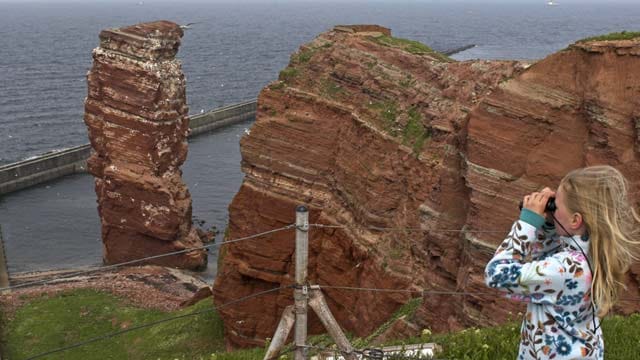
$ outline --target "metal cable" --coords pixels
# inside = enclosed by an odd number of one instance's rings
[[[109,270],[146,261],[189,252],[230,244],[236,242],[247,240],[277,232],[293,228],[295,228],[295,224],[291,224],[281,228],[271,230],[246,237],[213,244],[165,253],[124,262],[76,272],[49,279],[38,280],[1,288],[0,291],[8,290],[38,285],[43,285],[52,282],[86,274]],[[371,226],[362,228],[380,231],[416,231],[425,232],[430,231],[418,228],[388,228]],[[473,232],[504,233],[504,231],[489,231],[457,230],[449,230],[444,229],[432,231],[449,232]],[[356,228],[340,225],[315,224],[308,225],[319,228]]]
[[[7,287],[0,289],[0,291],[24,287],[39,284],[46,284],[54,281],[61,280],[75,276],[96,272],[108,270],[123,266],[141,262],[148,260],[212,247],[219,246],[252,239],[262,236],[281,231],[296,228],[295,224],[290,224],[283,227],[245,237],[214,244],[167,253],[148,257],[88,270],[76,272],[52,279],[35,281]],[[320,285],[321,288],[329,288],[346,290],[363,291],[390,292],[395,292],[412,293],[424,295],[495,295],[495,293],[481,292],[443,291],[429,290],[390,289],[376,288],[366,288],[342,286],[338,286]],[[322,224],[309,224],[309,227],[328,228],[348,228],[347,226]],[[377,230],[415,230],[424,231],[426,230],[411,228],[393,228],[365,227]],[[619,298],[620,301],[631,301],[635,302],[640,301],[640,299],[623,298]],[[447,230],[461,232],[466,230]],[[485,232],[499,232],[497,231],[482,231]]]
[[[293,285],[289,285],[268,290],[249,295],[241,298],[230,301],[217,307],[196,312],[167,318],[129,328],[83,341],[75,344],[56,349],[30,357],[27,360],[35,359],[52,354],[83,346],[91,343],[110,338],[132,331],[153,326],[173,320],[213,311],[237,303],[256,297],[277,291],[293,287]],[[320,288],[329,289],[337,289],[361,291],[390,292],[395,292],[414,293],[424,295],[430,294],[435,295],[495,295],[487,292],[467,292],[445,291],[418,290],[400,289],[368,288],[341,286],[319,285]],[[305,347],[312,348],[319,348],[315,346],[311,345]],[[630,301],[639,301],[640,299],[627,299]],[[362,349],[356,352],[362,354]]]
[[[324,228],[347,229],[367,229],[381,231],[405,231],[426,232],[430,231],[435,232],[457,232],[480,233],[508,233],[508,230],[477,230],[455,229],[428,229],[405,227],[407,228],[399,227],[387,227],[365,226],[360,227],[339,225],[319,224],[309,224],[310,227]]]
[[[253,298],[288,288],[292,286],[284,286],[252,294],[238,299],[232,300],[219,306],[191,313],[166,318],[156,321],[139,325],[111,333],[96,337],[64,347],[59,348],[35,355],[28,358],[25,360],[30,360],[80,347],[102,340],[110,338],[133,331],[154,326],[159,324],[178,319],[201,314],[214,311],[230,305],[234,304]]]
[[[419,294],[423,296],[426,295],[459,295],[463,296],[470,295],[484,295],[495,296],[496,292],[475,292],[453,291],[425,290],[396,289],[382,288],[369,288],[345,286],[317,285],[322,289],[332,289],[356,291],[363,291],[401,293]],[[618,301],[640,302],[640,298],[617,298]]]
[[[495,293],[483,292],[472,292],[450,291],[426,290],[395,289],[381,288],[368,288],[345,286],[317,285],[322,289],[337,289],[342,290],[363,291],[382,292],[403,293],[407,293],[425,295],[491,295],[495,295]]]
[[[40,284],[44,285],[51,282],[68,278],[80,275],[109,270],[124,266],[164,257],[200,250],[229,244],[252,239],[281,231],[290,229],[295,227],[295,224],[291,224],[286,226],[241,238],[225,241],[218,243],[210,244],[192,248],[166,253],[156,255],[128,261],[124,262],[76,272],[49,279],[38,280],[11,286],[0,288],[0,292],[7,290],[31,286]]]

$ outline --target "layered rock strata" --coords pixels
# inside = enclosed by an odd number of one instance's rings
[[[632,193],[638,191],[638,103],[640,59],[638,41],[577,44],[532,65],[515,61],[476,61],[456,62],[416,42],[393,38],[386,28],[371,26],[339,26],[298,49],[277,81],[264,88],[259,97],[256,123],[241,142],[245,180],[230,206],[229,238],[238,238],[294,223],[294,207],[302,202],[310,207],[310,222],[344,226],[340,228],[310,228],[309,283],[322,285],[443,292],[448,294],[427,294],[413,320],[416,329],[427,327],[439,331],[494,324],[523,309],[524,305],[501,299],[500,294],[485,288],[482,270],[518,215],[517,202],[524,193],[546,186],[555,187],[566,171],[585,165],[607,163],[616,166],[634,181]],[[223,247],[213,298],[218,305],[253,293],[294,283],[294,232],[290,230]],[[409,292],[359,291],[325,287],[328,304],[342,327],[359,336],[368,335],[413,295]],[[284,307],[292,303],[292,289],[282,290],[221,309],[229,347],[260,345],[272,334]],[[323,331],[319,321],[311,317],[310,332]],[[636,311],[639,302],[625,304],[625,311]],[[640,269],[636,267],[628,276],[636,283]],[[626,297],[638,298],[637,285]]]
[[[99,214],[101,218],[104,261],[107,265],[203,245],[191,223],[191,199],[188,189],[182,180],[180,166],[187,157],[188,109],[186,104],[185,81],[180,62],[175,58],[183,32],[177,24],[165,20],[116,29],[103,30],[100,34],[100,46],[93,51],[94,64],[88,75],[88,94],[85,104],[85,120],[94,152],[88,160],[89,172],[94,175]],[[206,253],[200,250],[148,261],[155,264],[195,269],[206,266]]]

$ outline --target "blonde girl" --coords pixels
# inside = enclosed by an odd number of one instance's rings
[[[487,265],[485,271],[485,280],[488,286],[507,292],[507,297],[529,303],[522,326],[518,359],[603,359],[604,349],[600,319],[610,312],[624,284],[624,277],[632,262],[637,259],[635,253],[640,245],[638,234],[640,219],[630,203],[627,181],[619,171],[610,166],[593,166],[572,171],[564,177],[556,191],[547,188],[524,197],[520,218],[513,225],[511,231]]]

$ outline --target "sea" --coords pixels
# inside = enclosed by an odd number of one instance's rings
[[[551,7],[546,0],[408,0],[349,1],[291,0],[185,1],[151,0],[138,1],[64,0],[37,1],[0,0],[0,165],[89,142],[83,119],[83,103],[87,92],[86,75],[92,65],[91,51],[99,45],[100,30],[163,19],[182,24],[194,23],[185,32],[178,55],[187,80],[187,99],[191,114],[256,98],[262,88],[275,79],[299,46],[339,24],[377,24],[391,28],[393,36],[420,41],[441,52],[473,44],[473,48],[454,55],[456,60],[483,59],[541,59],[582,38],[613,32],[639,30],[640,1],[617,1],[561,0]],[[102,261],[102,248],[93,179],[89,174],[77,174],[0,197],[0,232],[4,240],[10,273],[100,265]],[[193,215],[204,228],[215,227],[223,233],[227,223],[227,207],[241,184],[239,139],[253,125],[251,120],[190,139],[189,157],[183,167],[185,180],[193,197]],[[209,268],[202,275],[206,280],[215,277],[217,252],[212,250]]]

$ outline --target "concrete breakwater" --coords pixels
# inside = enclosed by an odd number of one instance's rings
[[[0,195],[5,194],[71,174],[85,172],[87,159],[92,151],[89,143],[60,151],[49,153],[14,163],[0,166]],[[190,116],[191,137],[225,126],[247,120],[255,116],[256,110],[256,100],[248,101],[212,110],[208,112]]]
[[[84,171],[86,164],[86,160],[89,156],[91,152],[91,147],[89,143],[60,151],[49,153],[43,155],[18,162],[6,165],[0,167],[0,195],[12,192],[50,180],[67,175]]]
[[[464,46],[456,48],[455,48],[445,51],[444,51],[441,53],[447,56],[451,56],[467,50],[475,47],[477,45],[473,44],[469,44]]]
[[[251,100],[241,103],[235,104],[217,109],[201,114],[191,116],[190,121],[190,129],[191,127],[190,137],[199,135],[218,128],[247,120],[255,116],[256,112],[257,100]]]

